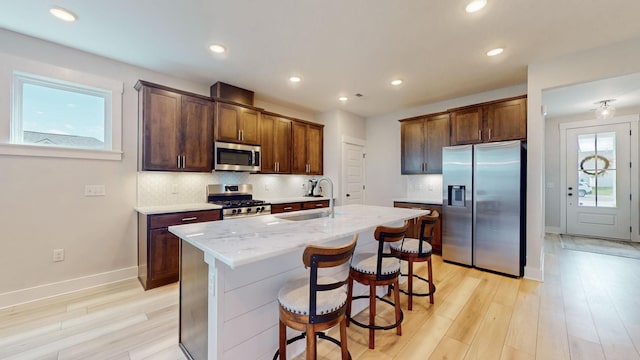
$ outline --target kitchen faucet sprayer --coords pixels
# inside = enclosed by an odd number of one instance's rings
[[[330,187],[330,197],[329,201],[330,205],[330,217],[332,218],[336,217],[334,215],[334,198],[333,187],[333,183],[330,178],[326,177],[327,176],[323,176],[317,179],[316,180],[316,186],[320,186],[319,185],[322,180],[326,180]]]

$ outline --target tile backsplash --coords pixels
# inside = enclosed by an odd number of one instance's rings
[[[407,198],[424,199],[428,199],[438,201],[442,201],[442,175],[438,174],[432,175],[414,175],[406,176],[407,180]]]
[[[253,197],[257,199],[267,199],[297,197],[304,195],[307,180],[314,177],[295,175],[273,175],[253,174],[237,172],[190,173],[186,172],[138,172],[137,179],[137,207],[199,203],[206,202],[206,185],[211,184],[238,184],[249,183],[253,185]]]

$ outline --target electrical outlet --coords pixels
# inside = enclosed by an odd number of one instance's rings
[[[85,185],[85,196],[105,196],[106,192],[105,185]]]
[[[264,190],[268,192],[269,190],[269,185],[268,184],[264,184]]]
[[[177,194],[178,192],[178,184],[175,184],[175,183],[171,185],[171,193],[173,194]]]
[[[53,261],[55,262],[59,262],[64,260],[64,249],[53,249]]]

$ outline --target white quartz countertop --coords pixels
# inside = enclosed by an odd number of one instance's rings
[[[437,199],[417,198],[396,198],[392,201],[397,202],[416,203],[430,205],[442,205],[442,199]]]
[[[227,265],[234,268],[289,252],[313,244],[319,244],[347,237],[374,228],[379,225],[390,225],[396,222],[417,217],[428,213],[428,211],[411,209],[361,205],[335,206],[335,218],[324,217],[301,221],[286,220],[286,217],[319,212],[327,212],[327,209],[310,210],[226,220],[173,226],[169,227],[169,231]]]
[[[330,197],[294,197],[292,198],[265,198],[261,199],[268,203],[272,204],[295,203],[300,202],[321,201],[326,200],[330,200]]]
[[[221,209],[221,206],[208,203],[194,203],[190,204],[165,205],[155,206],[136,207],[135,210],[140,213],[147,215],[167,213],[182,212],[192,211]]]

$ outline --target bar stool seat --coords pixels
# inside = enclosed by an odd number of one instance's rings
[[[376,274],[377,268],[377,254],[373,253],[362,253],[354,255],[351,263],[351,267],[355,270],[362,273],[369,274]],[[400,263],[397,259],[393,258],[382,258],[381,274],[384,275],[392,274],[399,271],[400,271]]]
[[[430,242],[433,238],[435,226],[439,217],[439,213],[434,210],[428,215],[421,216],[418,220],[420,227],[420,234],[418,239],[412,238],[405,238],[401,241],[396,242],[389,245],[391,252],[401,260],[408,262],[408,273],[400,275],[408,277],[407,286],[407,290],[398,289],[409,296],[408,301],[408,310],[412,310],[413,296],[429,296],[431,305],[434,303],[434,295],[436,288],[433,282],[432,263],[432,246]],[[427,262],[428,279],[426,279],[414,273],[414,262]],[[413,291],[413,277],[428,283],[429,291],[420,293]]]
[[[306,338],[306,360],[316,360],[316,337],[327,340],[341,347],[342,360],[346,360],[351,358],[347,348],[346,323],[345,315],[347,300],[347,295],[345,287],[348,281],[345,268],[345,275],[340,279],[338,275],[319,275],[319,269],[338,267],[351,261],[358,237],[356,233],[349,244],[337,247],[323,247],[311,245],[306,248],[303,254],[303,264],[310,269],[307,276],[296,278],[286,283],[280,290],[278,294],[279,312],[279,346],[273,358],[285,360],[287,351],[286,346],[296,341]],[[340,326],[340,341],[328,336],[323,332],[339,324]],[[287,340],[287,327],[303,332],[299,335]]]

